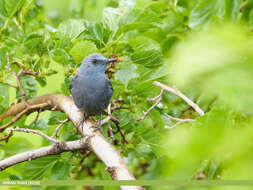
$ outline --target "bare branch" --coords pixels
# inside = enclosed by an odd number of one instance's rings
[[[108,123],[111,119],[111,118],[112,117],[108,116],[106,118],[101,121],[100,120],[100,124],[101,126]]]
[[[56,127],[56,129],[54,133],[51,137],[54,138],[54,137],[58,137],[58,134],[57,134],[60,129],[64,124],[65,123],[69,121],[68,117],[67,119],[66,119],[62,121],[59,120],[57,121],[61,123]]]
[[[48,107],[50,105],[47,103],[40,103],[42,104],[34,105],[29,105],[29,107],[24,107],[26,108],[22,110],[18,113],[17,114],[15,118],[14,118],[9,122],[0,127],[0,132],[2,131],[14,123],[22,117],[22,116],[30,111],[34,110],[41,109]],[[3,113],[2,117],[4,115]],[[1,120],[1,115],[0,118]]]
[[[24,128],[12,128],[8,130],[13,131],[15,131],[29,133],[33,133],[43,137],[44,138],[51,142],[56,143],[60,143],[60,141],[56,140],[51,137],[48,136],[44,133],[39,130],[36,130]]]
[[[205,114],[203,110],[196,104],[182,93],[178,90],[165,85],[157,81],[155,81],[154,84],[155,85],[159,87],[176,95],[180,97],[189,105],[201,116]]]
[[[11,130],[10,132],[7,136],[2,138],[1,140],[0,138],[0,141],[6,141],[4,142],[8,143],[9,139],[13,134],[13,132]]]
[[[193,122],[196,120],[192,119],[185,119],[177,118],[167,114],[168,113],[164,113],[165,116],[170,119],[181,122]]]
[[[21,153],[15,155],[0,161],[0,171],[1,171],[7,168],[22,162],[27,161],[34,160],[34,159],[50,155],[54,155],[67,151],[71,151],[83,149],[87,149],[88,147],[88,138],[82,138],[84,139],[73,141],[65,142],[61,142],[57,144],[36,149]]]
[[[164,114],[165,116],[170,119],[177,121],[175,124],[167,128],[171,128],[170,129],[175,127],[183,123],[188,122],[193,122],[196,120],[192,119],[183,119],[174,117],[165,113]]]
[[[111,121],[114,122],[117,128],[116,134],[117,133],[119,132],[122,138],[123,142],[124,143],[128,144],[128,142],[125,137],[125,136],[120,127],[120,121],[115,117],[111,116]]]
[[[37,114],[34,121],[33,120],[34,125],[36,125],[39,118],[40,112],[42,111],[41,107],[37,112]]]
[[[109,125],[109,121],[107,124],[108,131],[108,135],[111,139],[111,142],[113,142],[114,138],[113,132],[110,124]]]
[[[37,72],[33,72],[25,70],[23,70],[22,74],[24,74],[34,76],[38,76],[40,74]]]
[[[13,88],[16,88],[17,90],[18,87],[9,83],[5,82],[0,82],[3,84],[9,86]]]
[[[104,163],[106,167],[111,168],[110,172],[112,179],[117,180],[135,180],[135,177],[132,175],[120,154],[104,137],[99,130],[94,131],[94,127],[97,123],[89,119],[81,125],[80,124],[83,118],[83,112],[76,107],[74,103],[72,98],[64,95],[58,94],[47,94],[49,95],[40,96],[27,101],[32,106],[36,106],[39,104],[45,104],[49,105],[43,108],[44,109],[51,110],[54,106],[58,110],[66,113],[67,117],[71,120],[83,137],[83,141],[87,142],[90,151],[93,151]],[[72,148],[64,147],[60,149],[56,147],[61,147],[61,143],[52,146],[40,148],[35,156],[29,156],[29,155],[34,155],[34,152],[30,151],[25,153],[18,154],[12,157],[6,159],[0,162],[0,168],[4,169],[11,166],[21,162],[52,154],[58,154],[63,151],[71,151],[79,149],[81,147],[76,148]],[[27,108],[24,102],[22,102],[17,104],[10,107],[7,111],[0,115],[0,120],[4,119],[8,117],[12,117],[21,112]],[[120,188],[123,190],[133,190],[142,189],[141,187],[133,186],[121,186]],[[29,112],[34,111],[39,109],[37,106],[37,109],[29,110]],[[67,142],[62,144],[65,145],[71,142]],[[16,159],[21,157],[23,159]]]
[[[148,114],[161,102],[164,91],[164,88],[163,90],[162,88],[160,93],[157,97],[150,99],[148,99],[148,101],[152,101],[157,100],[148,110],[143,113],[144,114],[141,118],[137,118],[136,121],[140,121],[145,119]]]
[[[22,68],[17,75],[12,69],[10,65],[10,60],[8,52],[6,53],[7,61],[7,68],[11,73],[15,79],[17,83],[17,86],[24,101],[27,107],[30,105],[28,104],[26,95],[21,85],[20,80],[20,76],[21,76],[23,72]]]

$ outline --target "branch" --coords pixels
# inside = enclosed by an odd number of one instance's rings
[[[8,143],[9,139],[13,134],[13,132],[11,130],[10,133],[6,136],[0,139],[0,141],[6,141],[4,142]]]
[[[96,126],[96,122],[92,120],[87,120],[81,126],[80,124],[83,118],[83,112],[76,107],[74,103],[72,98],[64,95],[56,94],[47,94],[49,95],[40,96],[30,100],[28,100],[29,105],[36,107],[37,105],[42,104],[48,104],[43,109],[51,110],[53,108],[60,111],[64,112],[69,119],[73,122],[77,129],[83,136],[83,141],[87,142],[89,150],[93,151],[104,163],[107,167],[108,171],[111,175],[112,179],[117,180],[135,180],[135,178],[130,172],[125,162],[118,151],[108,142],[106,140],[99,130],[94,130],[94,126]],[[25,110],[26,106],[24,102],[22,102],[12,106],[4,113],[0,116],[0,120],[10,117],[14,116],[19,113]],[[57,145],[54,145],[49,148],[43,147],[46,148],[41,150],[36,154],[43,156],[48,155],[46,152],[57,147]],[[0,168],[4,169],[13,165],[13,159],[11,159],[12,163],[0,161]],[[29,160],[29,158],[34,159],[38,157],[28,157],[26,153],[21,153],[23,159],[20,159],[17,163]],[[142,189],[141,187],[131,186],[121,186],[122,190],[126,189],[130,190]],[[73,151],[74,149],[68,148],[67,150],[65,149],[61,150],[53,154],[57,154],[63,151]],[[38,106],[37,109],[29,110],[29,112],[39,110]],[[42,151],[44,153],[38,153]],[[69,141],[65,143],[70,143]],[[15,161],[17,155],[15,157]]]
[[[58,137],[58,135],[57,134],[60,129],[64,124],[65,123],[69,121],[68,117],[67,119],[63,120],[64,121],[59,121],[60,123],[56,128],[55,132],[54,133],[51,137]]]
[[[18,87],[9,83],[5,82],[0,82],[3,84],[9,86],[13,88],[16,88],[17,90]]]
[[[50,155],[54,155],[67,151],[71,151],[75,150],[86,149],[88,148],[87,144],[88,142],[88,138],[85,139],[77,140],[76,141],[62,142],[53,145],[40,148],[17,154],[15,155],[0,161],[0,171],[1,171],[7,168],[15,165],[22,162],[27,161],[34,160],[34,159]]]
[[[40,103],[42,104],[33,105],[29,105],[27,108],[25,103],[25,109],[21,110],[20,110],[19,114],[18,112],[15,114],[13,114],[17,116],[14,118],[9,122],[0,127],[0,132],[1,132],[11,125],[13,124],[22,117],[22,116],[30,111],[36,110],[43,109],[47,108],[49,105],[48,103]],[[0,115],[0,120],[4,119],[5,117],[5,113],[8,117],[8,114],[9,110],[7,110],[4,114]]]
[[[7,65],[6,67],[11,73],[15,79],[17,83],[17,86],[25,103],[28,107],[29,104],[28,104],[26,95],[21,85],[20,80],[19,80],[21,75],[23,74],[23,70],[21,69],[17,75],[12,69],[10,65],[10,60],[8,52],[6,53],[7,61]]]
[[[105,124],[107,124],[108,128],[108,134],[110,134],[113,139],[113,133],[111,127],[109,123],[110,119],[115,124],[117,128],[117,132],[115,133],[119,132],[122,138],[123,142],[124,143],[128,144],[128,141],[126,139],[124,134],[121,130],[120,126],[120,122],[117,118],[112,116],[112,112],[123,105],[124,103],[125,102],[120,102],[123,103],[119,106],[116,106],[116,105],[113,107],[112,108],[110,103],[108,106],[107,111],[108,116],[103,120],[100,123],[101,126]],[[115,103],[117,103],[116,101]]]
[[[60,141],[56,140],[53,138],[48,136],[44,133],[39,130],[28,129],[26,128],[27,129],[23,128],[13,128],[8,130],[12,131],[10,132],[15,131],[29,133],[33,133],[41,136],[51,142],[56,143],[60,143]]]
[[[187,122],[193,122],[196,120],[192,119],[183,119],[174,117],[169,115],[165,113],[164,114],[167,118],[177,121],[179,122],[177,122],[173,125],[168,128],[173,128],[179,125],[180,124]]]
[[[188,98],[182,93],[178,90],[165,85],[159,82],[155,81],[154,84],[155,85],[159,87],[176,95],[180,97],[189,105],[201,116],[205,114],[203,110],[196,104],[191,100]]]
[[[43,110],[41,109],[40,108],[37,112],[37,114],[33,122],[34,124],[35,126],[39,118],[40,112]]]
[[[10,60],[8,52],[6,54],[7,61],[7,65],[6,68],[8,69],[15,79],[17,84],[17,86],[9,84],[10,83],[4,83],[7,85],[11,86],[11,87],[19,89],[21,95],[23,100],[28,108],[29,105],[27,99],[26,93],[25,92],[21,85],[20,78],[23,74],[35,76],[38,76],[38,72],[33,72],[21,69],[21,65],[19,63],[15,62],[21,70],[20,70],[17,75],[12,69],[10,65]]]
[[[181,122],[193,122],[196,120],[192,119],[184,119],[178,118],[171,116],[166,113],[164,113],[165,116],[170,119]]]
[[[136,121],[140,121],[145,119],[148,114],[161,102],[163,93],[164,93],[164,89],[162,89],[160,93],[157,97],[150,99],[147,100],[149,101],[153,101],[158,100],[155,102],[156,103],[152,105],[147,111],[143,112],[144,114],[141,118],[137,118]]]

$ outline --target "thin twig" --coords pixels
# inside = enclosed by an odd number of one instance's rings
[[[108,123],[111,119],[110,115],[109,117],[108,115],[106,118],[100,121],[100,124],[101,126]]]
[[[185,119],[177,118],[167,114],[168,113],[164,113],[165,116],[170,119],[181,122],[193,122],[196,120],[192,119]]]
[[[23,74],[34,76],[38,76],[40,74],[37,72],[33,72],[25,70],[23,70],[22,73]]]
[[[111,116],[111,121],[114,122],[117,128],[116,134],[117,133],[119,132],[122,138],[123,142],[124,143],[128,144],[128,141],[126,139],[124,134],[121,130],[120,125],[120,121],[115,117]]]
[[[39,135],[43,137],[49,141],[54,143],[58,143],[61,141],[56,140],[53,138],[47,135],[39,130],[28,129],[22,128],[18,128],[14,129],[16,128],[12,128],[8,130],[13,131],[15,131],[29,133],[33,133]]]
[[[196,104],[182,93],[178,90],[165,85],[157,81],[155,81],[154,84],[155,85],[159,87],[176,95],[180,97],[189,105],[201,116],[203,116],[205,114],[203,110]]]
[[[12,69],[10,65],[10,60],[8,52],[6,53],[7,61],[7,65],[6,67],[11,73],[15,79],[17,84],[17,86],[24,101],[27,107],[29,106],[25,92],[22,87],[21,85],[20,78],[20,77],[23,73],[24,72],[22,68],[17,75]]]
[[[39,118],[39,115],[42,109],[40,108],[37,112],[37,114],[35,120],[33,121],[34,125],[36,125]]]
[[[18,87],[9,83],[5,82],[0,82],[3,84],[17,89]]]
[[[25,108],[24,110],[17,114],[15,118],[14,118],[9,122],[0,127],[0,132],[2,131],[14,123],[22,117],[23,115],[27,113],[31,110],[41,109],[50,105],[47,103],[40,103],[42,104],[33,105]]]
[[[105,119],[100,122],[100,124],[101,126],[105,124],[109,124],[109,122],[110,120],[115,123],[116,127],[117,127],[117,132],[115,133],[119,132],[123,140],[123,143],[127,143],[128,145],[128,142],[125,137],[125,136],[121,130],[120,126],[120,122],[117,118],[112,116],[112,113],[111,104],[109,104],[107,110],[108,115]],[[107,129],[110,130],[110,128]],[[112,132],[111,132],[112,134],[114,133]]]
[[[51,137],[54,138],[54,137],[58,137],[58,134],[57,134],[60,129],[64,124],[65,123],[69,121],[68,117],[67,119],[63,120],[64,121],[56,120],[61,123],[56,127],[56,129],[54,133]]]
[[[6,141],[4,142],[8,143],[9,139],[13,134],[13,132],[11,130],[10,132],[7,136],[2,138],[1,140],[0,138],[0,141]]]
[[[108,135],[111,139],[111,142],[115,141],[114,140],[114,135],[110,124],[109,123],[108,121],[107,125],[108,131]]]
[[[161,102],[164,91],[164,88],[163,90],[162,88],[160,93],[157,97],[150,99],[147,100],[149,101],[151,101],[158,100],[146,111],[142,113],[144,114],[141,118],[137,118],[136,121],[140,121],[145,119],[148,114]]]
[[[164,113],[165,116],[170,119],[177,121],[174,125],[167,127],[171,129],[183,123],[188,122],[193,122],[196,120],[192,119],[185,119],[177,118],[167,114],[168,113]]]

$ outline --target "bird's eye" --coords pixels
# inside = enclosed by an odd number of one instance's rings
[[[95,64],[96,62],[97,64],[97,60],[95,58],[92,62]]]

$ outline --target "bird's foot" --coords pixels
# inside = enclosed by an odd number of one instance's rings
[[[100,121],[97,125],[93,126],[90,127],[93,129],[94,133],[95,132],[99,130],[101,133],[101,123]]]

